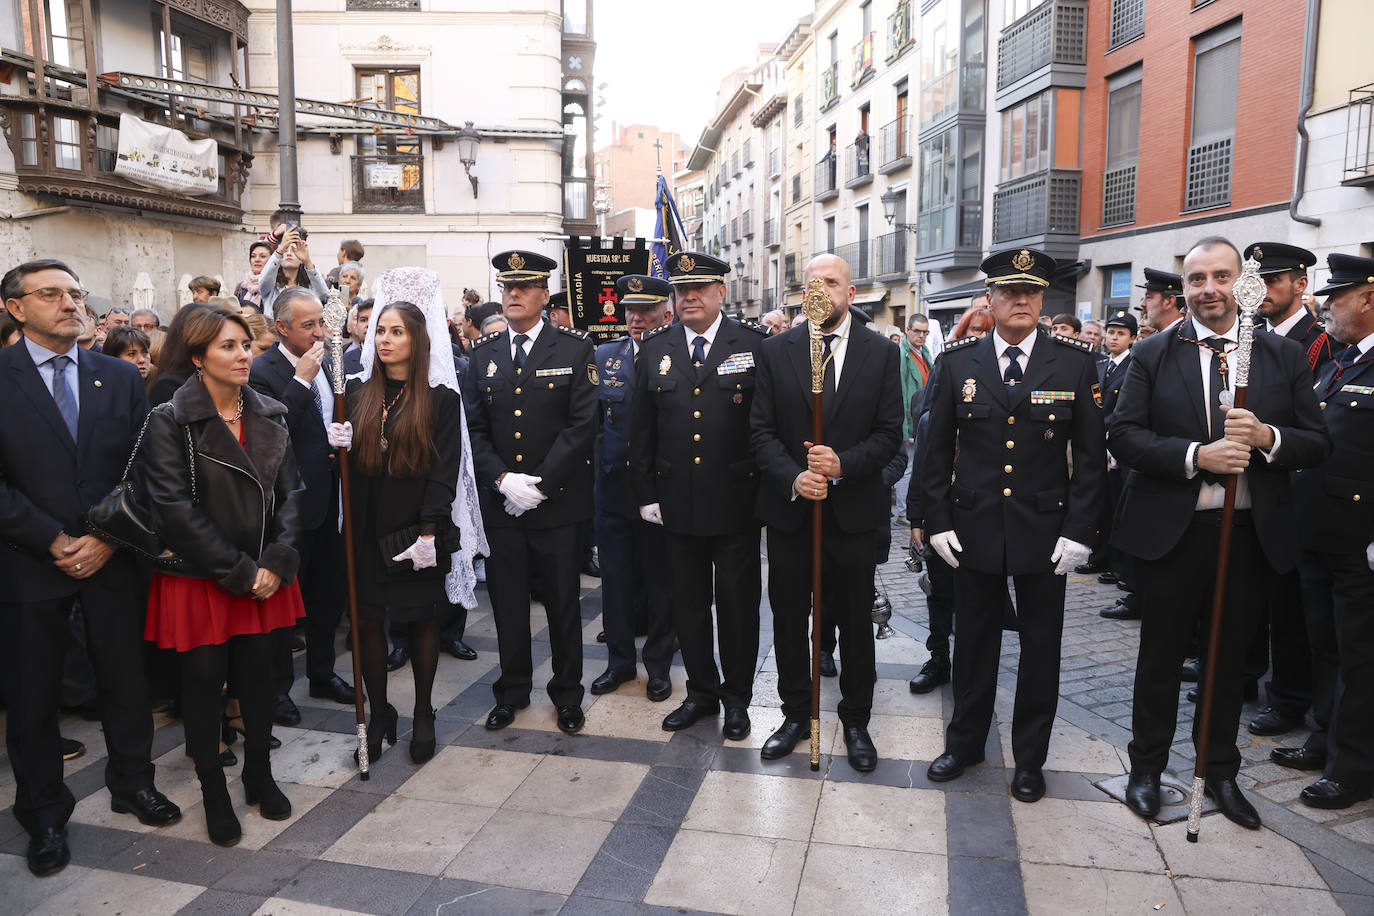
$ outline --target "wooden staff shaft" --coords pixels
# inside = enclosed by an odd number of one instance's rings
[[[1197,842],[1198,837],[1208,755],[1208,744],[1212,725],[1211,718],[1222,629],[1239,475],[1227,475],[1224,485],[1224,494],[1207,650],[1198,702],[1199,728],[1187,838],[1189,842]],[[1245,408],[1247,388],[1237,386],[1234,398],[1234,408]]]
[[[817,500],[812,503],[812,559],[811,706],[811,750],[810,769],[818,772],[820,764],[820,658],[822,646],[821,624],[822,610],[822,501]],[[813,395],[812,413],[813,417],[812,441],[814,445],[821,445],[823,441],[823,393],[817,390]]]
[[[369,779],[370,764],[366,739],[366,719],[364,709],[364,686],[360,653],[356,577],[353,547],[353,536],[349,457],[347,449],[338,449],[336,453],[339,464],[346,580],[354,683],[355,687],[355,718],[359,739],[358,758],[361,780]],[[341,393],[335,395],[334,421],[340,423],[346,422],[345,396]]]

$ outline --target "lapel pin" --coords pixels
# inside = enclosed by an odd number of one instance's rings
[[[102,386],[102,382],[98,379],[94,381],[94,386],[98,388]]]

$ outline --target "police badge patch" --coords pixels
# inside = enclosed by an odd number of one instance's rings
[[[599,384],[598,374],[596,365],[594,363],[587,365],[587,373],[590,383],[594,385],[594,386]]]
[[[1094,402],[1099,408],[1102,406],[1102,396],[1100,384],[1094,383],[1091,388],[1091,391]]]

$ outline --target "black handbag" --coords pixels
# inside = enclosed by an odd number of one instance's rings
[[[183,572],[187,562],[165,544],[154,526],[151,512],[141,499],[134,483],[129,476],[151,416],[151,411],[138,436],[119,483],[87,512],[86,529],[102,539],[150,560],[158,569],[170,572]],[[199,505],[196,483],[194,448],[189,427],[183,426],[186,444],[193,505]]]

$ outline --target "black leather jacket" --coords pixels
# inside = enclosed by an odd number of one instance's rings
[[[249,595],[259,567],[269,569],[288,583],[295,578],[299,562],[296,548],[301,532],[301,506],[304,495],[285,424],[286,407],[246,386],[242,387],[244,444],[242,449],[219,417],[209,394],[199,377],[193,375],[166,404],[153,410],[139,455],[154,518],[163,540],[188,562],[185,576],[214,579],[230,594]],[[193,499],[184,426],[189,427],[195,451],[195,503]]]

